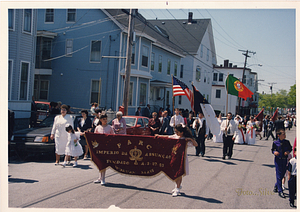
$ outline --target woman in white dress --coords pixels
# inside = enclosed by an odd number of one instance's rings
[[[237,135],[236,135],[234,143],[239,144],[244,144],[245,142],[245,138],[242,125],[242,118],[238,115],[237,115],[234,120],[236,123],[238,127]]]
[[[218,143],[222,143],[223,141],[223,133],[220,128],[220,132],[216,135],[213,135],[213,142]],[[219,115],[217,119],[220,125],[221,125],[222,121],[222,116],[220,112]]]
[[[60,156],[65,154],[66,145],[68,140],[68,134],[65,129],[66,124],[70,124],[72,127],[73,129],[73,116],[68,114],[67,113],[68,106],[66,105],[62,105],[61,108],[61,115],[58,115],[55,117],[51,133],[50,139],[53,140],[55,137],[55,148],[56,160],[55,165],[57,165],[59,164]]]
[[[256,126],[253,116],[251,116],[249,121],[247,123],[247,127],[246,125],[247,130],[246,135],[246,143],[250,145],[254,145],[255,143],[255,138],[256,134],[255,136],[256,132],[255,134],[256,129],[255,126]]]

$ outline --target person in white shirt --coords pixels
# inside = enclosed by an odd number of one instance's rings
[[[231,159],[233,151],[233,146],[235,138],[236,137],[238,128],[234,120],[232,120],[232,114],[230,111],[227,115],[227,119],[222,122],[220,127],[223,132],[223,155],[222,159],[225,159],[225,156],[228,156],[228,159]]]
[[[174,128],[177,124],[181,124],[184,125],[184,118],[179,114],[180,112],[178,108],[176,108],[175,111],[175,115],[171,117],[170,124],[170,126]]]
[[[198,116],[193,123],[193,129],[195,129],[196,133],[196,141],[198,144],[199,145],[195,147],[196,151],[196,156],[199,156],[200,153],[202,157],[203,157],[205,153],[205,140],[207,137],[209,133],[209,129],[206,123],[206,121],[202,112],[200,112],[199,111]]]

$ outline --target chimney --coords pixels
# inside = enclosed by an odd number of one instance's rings
[[[192,12],[189,12],[188,17],[188,24],[192,24],[193,14]]]
[[[229,60],[224,60],[224,67],[227,68],[229,63]]]

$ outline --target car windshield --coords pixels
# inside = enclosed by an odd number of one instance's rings
[[[125,121],[126,121],[126,125],[127,127],[131,127],[135,126],[136,120],[136,118],[128,117],[124,117]]]
[[[40,127],[52,127],[53,125],[55,115],[51,115],[47,117],[37,126]]]

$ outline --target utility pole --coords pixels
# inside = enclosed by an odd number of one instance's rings
[[[243,80],[244,80],[244,76],[247,63],[247,58],[249,57],[251,57],[247,54],[252,53],[253,55],[257,53],[255,52],[254,52],[246,50],[238,50],[246,53],[243,53],[244,57],[245,55],[245,59],[244,66],[242,76],[242,83],[244,83]],[[241,99],[242,98],[238,97],[238,109],[237,114],[241,113],[240,112],[240,105]]]
[[[123,100],[124,114],[122,115],[128,115],[128,109],[129,91],[130,80],[131,66],[131,57],[132,53],[133,37],[134,19],[137,9],[130,9],[129,18],[128,30],[127,49],[126,57],[125,70],[125,80],[124,91]]]
[[[272,94],[273,84],[278,84],[274,82],[270,83],[267,83],[271,85],[270,88],[271,92],[271,96],[272,98]]]

